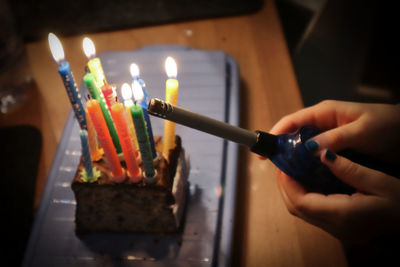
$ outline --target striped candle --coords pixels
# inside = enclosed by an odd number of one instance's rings
[[[85,84],[93,98],[98,101],[99,105],[100,103],[101,113],[99,114],[103,114],[106,124],[107,124],[107,128],[110,134],[114,145],[117,151],[117,153],[121,153],[122,151],[116,130],[110,114],[109,110],[100,90],[98,88],[96,84],[96,80],[94,75],[91,73],[86,73],[83,79]]]
[[[143,163],[144,168],[146,177],[154,177],[156,173],[155,171],[151,149],[149,139],[147,132],[143,115],[143,110],[139,105],[135,104],[131,108],[131,112],[136,132]]]
[[[144,99],[147,100],[148,96],[148,94],[146,88],[145,82],[140,77],[140,71],[138,65],[134,63],[133,62],[130,66],[130,73],[133,80],[132,85],[133,88],[133,84],[135,81],[139,82],[139,83],[142,88],[144,96]]]
[[[76,117],[79,123],[81,129],[87,129],[87,125],[85,113],[82,103],[80,94],[70,67],[69,63],[65,60],[64,55],[64,51],[61,43],[59,39],[51,32],[48,36],[48,40],[51,52],[55,61],[58,63],[58,71],[61,77],[63,82]]]
[[[115,86],[113,86],[109,84],[106,84],[102,86],[101,89],[102,92],[108,108],[111,113],[111,106],[117,101],[116,98],[115,90]]]
[[[82,149],[82,155],[84,160],[84,164],[87,176],[89,180],[93,177],[93,170],[88,143],[88,132],[85,130],[80,130],[80,137]]]
[[[88,131],[88,136],[89,150],[91,154],[91,157],[92,161],[99,161],[102,157],[104,153],[103,149],[99,147],[99,145],[97,139],[95,130],[89,114],[86,108],[87,129],[88,128],[87,133]]]
[[[132,89],[134,97],[134,98],[137,104],[138,104],[142,107],[143,111],[143,115],[146,123],[146,127],[149,138],[151,149],[153,159],[157,157],[157,153],[155,148],[154,139],[151,123],[147,110],[148,105],[147,105],[144,93],[141,86],[138,81],[134,80]]]
[[[84,52],[86,56],[89,60],[87,65],[91,73],[93,73],[95,76],[97,84],[100,87],[107,83],[100,59],[96,56],[96,50],[93,42],[90,38],[86,37],[83,40],[83,46]]]
[[[115,124],[119,137],[121,144],[122,149],[127,167],[129,179],[133,182],[138,182],[142,179],[139,166],[136,161],[136,152],[130,135],[128,126],[124,114],[124,106],[120,103],[114,103],[111,108],[111,114]]]
[[[132,91],[130,86],[126,83],[124,83],[121,88],[121,93],[124,100],[124,107],[125,105],[127,119],[130,131],[131,131],[131,137],[135,145],[137,151],[138,148],[139,150],[139,144],[138,144],[136,132],[133,123],[133,121],[131,113],[131,107],[133,106],[132,95]]]
[[[118,182],[123,182],[125,178],[124,173],[117,154],[114,146],[104,118],[102,115],[101,107],[97,100],[91,98],[87,103],[87,109],[97,133],[97,136],[102,147],[110,169],[113,175],[113,181]]]

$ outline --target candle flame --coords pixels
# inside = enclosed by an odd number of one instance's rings
[[[65,57],[64,52],[62,45],[60,41],[55,34],[51,33],[49,33],[48,38],[48,40],[51,52],[54,59],[57,63],[58,63],[63,60],[64,60]]]
[[[171,78],[176,78],[177,76],[177,66],[175,60],[171,57],[167,57],[166,61],[165,62],[165,69],[168,77]]]
[[[124,100],[131,100],[132,96],[132,90],[128,83],[124,83],[121,88],[121,93]]]
[[[89,59],[95,56],[96,52],[95,47],[93,42],[90,38],[86,37],[83,40],[83,49],[86,56]]]
[[[140,73],[138,65],[134,63],[133,62],[130,66],[130,71],[132,78],[136,79],[139,78]]]
[[[137,80],[134,80],[132,84],[132,88],[134,99],[137,101],[141,101],[144,97],[143,89],[142,88],[140,84]]]

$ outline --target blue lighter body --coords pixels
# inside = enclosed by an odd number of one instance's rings
[[[329,169],[326,165],[321,162],[319,158],[314,156],[305,146],[305,142],[309,139],[321,133],[319,129],[312,126],[303,126],[296,132],[292,134],[282,134],[275,136],[262,132],[258,131],[259,141],[251,150],[256,153],[267,157],[282,171],[306,187],[308,190],[325,194],[341,193],[348,194],[354,193],[355,189],[346,184],[337,178]]]

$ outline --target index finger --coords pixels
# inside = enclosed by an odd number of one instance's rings
[[[293,132],[305,125],[313,125],[324,131],[352,121],[360,115],[360,111],[357,110],[357,104],[330,100],[321,102],[313,106],[305,108],[284,117],[274,125],[270,132],[273,134],[279,134],[289,132]]]

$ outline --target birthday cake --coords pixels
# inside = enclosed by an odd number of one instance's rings
[[[164,233],[177,232],[181,226],[186,200],[186,194],[188,186],[189,160],[182,146],[180,137],[176,135],[176,147],[170,151],[168,160],[159,156],[155,161],[155,167],[157,171],[156,182],[152,184],[146,183],[144,179],[136,184],[127,179],[119,183],[113,181],[106,161],[102,159],[92,164],[100,171],[100,177],[94,182],[89,183],[83,180],[81,174],[84,167],[83,157],[72,182],[72,188],[77,202],[76,211],[76,233],[81,234],[99,232],[133,232]],[[155,141],[157,152],[161,151],[162,145],[161,138],[156,136]]]
[[[118,98],[115,84],[108,83],[99,59],[96,55],[93,42],[88,38],[84,38],[83,47],[88,60],[86,71],[83,81],[89,93],[87,101],[82,101],[80,90],[76,84],[69,64],[64,57],[64,53],[60,40],[51,32],[48,37],[51,52],[58,65],[58,71],[62,79],[77,120],[81,129],[80,134],[82,149],[82,156],[71,186],[76,198],[76,234],[96,232],[141,232],[164,233],[177,231],[181,225],[186,200],[187,182],[189,163],[182,146],[180,137],[175,135],[175,123],[165,121],[163,140],[153,137],[151,122],[147,109],[148,95],[145,88],[145,83],[139,76],[139,69],[135,63],[131,63],[132,89],[127,82],[120,87],[123,100]],[[168,79],[166,83],[166,100],[176,105],[179,83],[177,79],[177,67],[173,58],[167,57],[165,64]]]

